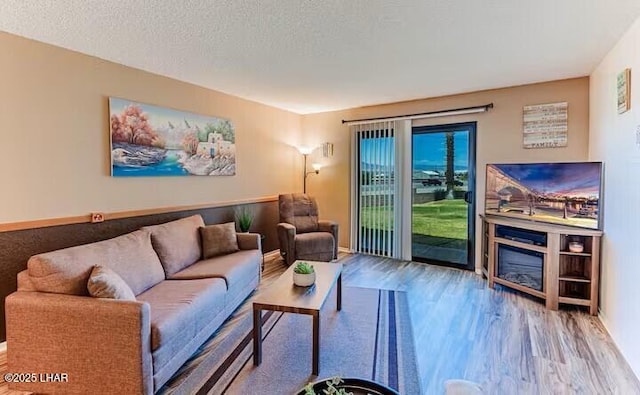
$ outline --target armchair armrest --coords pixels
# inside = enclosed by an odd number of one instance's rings
[[[292,225],[288,223],[277,223],[277,230],[280,247],[280,252],[284,259],[287,265],[291,265],[295,260],[295,244],[296,228]]]
[[[318,221],[319,231],[328,232],[337,235],[338,229],[338,223],[334,221],[326,220],[320,220]]]
[[[249,250],[256,249],[262,251],[261,240],[261,235],[257,233],[237,233],[237,237],[238,245],[241,250]]]
[[[334,238],[334,259],[337,259],[338,255],[338,245],[339,241],[338,236],[339,227],[337,222],[328,220],[318,220],[319,231],[328,232],[332,234]]]
[[[8,370],[17,373],[67,373],[68,382],[9,383],[9,388],[42,393],[60,394],[64,393],[143,394],[152,394],[154,390],[151,352],[150,308],[147,303],[135,301],[125,301],[38,292],[17,291],[5,299],[8,359]]]

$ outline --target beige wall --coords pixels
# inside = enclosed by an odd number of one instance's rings
[[[602,256],[600,318],[636,374],[640,377],[640,341],[638,334],[640,327],[640,289],[638,285],[640,278],[640,211],[637,206],[640,201],[640,146],[639,142],[640,120],[640,73],[640,20],[639,18],[591,75],[590,84],[590,159],[605,162],[604,206],[602,211],[604,218],[604,232]],[[616,75],[626,68],[632,68],[631,89],[631,110],[623,114],[617,114]]]
[[[3,187],[0,196],[0,223],[86,214],[92,211],[114,211],[216,202],[267,196],[301,189],[301,159],[293,146],[299,139],[301,117],[295,114],[74,52],[0,32],[0,148],[0,179]],[[162,106],[230,119],[236,127],[237,161],[237,175],[230,177],[110,178],[108,99],[109,95]]]
[[[399,115],[487,104],[493,102],[495,107],[487,113],[415,121],[414,126],[477,121],[477,213],[483,213],[484,201],[485,164],[499,162],[574,161],[586,160],[588,153],[589,80],[587,77],[551,82],[430,99],[302,116],[302,128],[308,144],[313,145],[326,141],[333,142],[336,148],[334,158],[324,159],[322,173],[309,179],[308,192],[318,197],[322,217],[337,219],[341,225],[340,246],[349,246],[349,222],[350,144],[348,127],[343,125],[340,120]],[[569,134],[567,147],[551,149],[522,149],[522,113],[524,105],[556,102],[567,101],[569,105]],[[475,228],[480,234],[480,221]],[[478,242],[477,257],[480,248]]]
[[[309,175],[307,191],[320,201],[322,217],[336,219],[341,223],[340,246],[349,246],[349,166],[350,144],[348,128],[340,123],[342,119],[385,116],[470,106],[494,102],[495,108],[490,113],[433,119],[428,123],[437,124],[478,121],[478,213],[483,205],[484,165],[489,162],[583,160],[587,157],[588,133],[588,78],[583,78],[445,97],[301,116],[210,90],[5,33],[0,33],[0,47],[6,55],[0,58],[0,146],[4,149],[0,159],[0,177],[4,186],[0,201],[0,223],[85,214],[92,211],[115,211],[244,199],[301,190],[302,173],[300,156],[293,146],[301,145],[316,146],[326,141],[336,144],[333,158],[321,159],[318,150],[310,157],[310,162],[320,162],[325,166],[319,175]],[[117,178],[109,177],[110,164],[107,99],[110,95],[157,105],[230,119],[235,123],[238,155],[237,175],[233,177]],[[569,147],[560,149],[522,150],[522,105],[568,100],[570,117]]]

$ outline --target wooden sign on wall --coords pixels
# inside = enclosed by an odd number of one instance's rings
[[[617,101],[618,113],[620,114],[624,113],[630,109],[631,102],[630,101],[630,96],[631,70],[627,68],[622,72],[617,75]]]
[[[523,113],[523,126],[524,148],[550,148],[563,147],[567,146],[568,130],[568,102],[555,103],[524,106]]]

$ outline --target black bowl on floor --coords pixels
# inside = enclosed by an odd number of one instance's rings
[[[342,383],[333,386],[337,389],[344,389],[348,392],[351,392],[355,395],[367,394],[374,395],[399,395],[398,392],[384,385],[366,379],[354,378],[342,378]],[[326,378],[313,383],[313,388],[316,394],[324,394],[323,390],[327,389],[333,378]],[[305,395],[306,393],[304,389],[303,389],[296,394],[299,395]]]

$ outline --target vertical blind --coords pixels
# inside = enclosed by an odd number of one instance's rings
[[[355,125],[351,126],[353,148],[352,157],[352,195],[351,199],[352,209],[352,249],[356,252],[391,257],[397,256],[394,251],[397,247],[394,241],[394,222],[396,181],[395,164],[395,148],[396,140],[394,136],[395,124],[394,120],[374,123]]]

